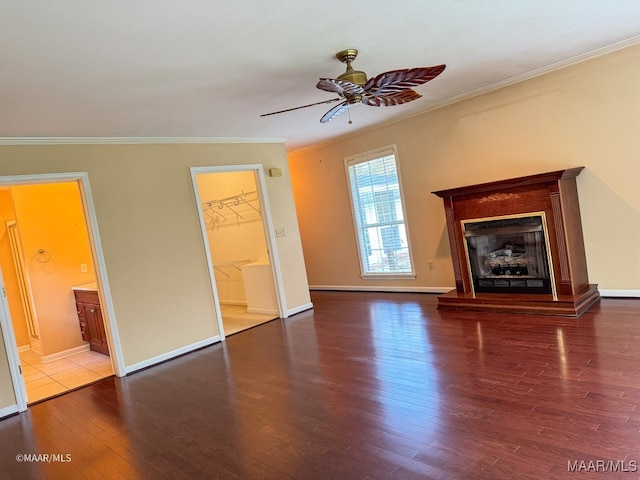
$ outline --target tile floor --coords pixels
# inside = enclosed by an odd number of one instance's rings
[[[220,304],[225,335],[227,336],[267,322],[278,318],[277,314],[272,315],[248,313],[246,310],[246,306],[238,305],[230,305]]]
[[[93,351],[86,351],[58,360],[42,364],[40,355],[32,351],[20,352],[21,364],[27,392],[28,403],[32,403],[43,399],[48,398],[113,375],[113,370],[110,357]]]

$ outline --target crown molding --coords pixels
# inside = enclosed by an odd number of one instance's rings
[[[581,63],[633,46],[640,44],[640,36],[636,36],[629,39],[619,42],[579,55],[544,66],[531,71],[502,80],[455,96],[449,97],[437,102],[430,104],[423,108],[381,123],[364,128],[354,132],[335,137],[334,138],[287,152],[288,155],[299,155],[322,148],[334,143],[342,141],[383,128],[426,113],[497,90],[565,68]]]
[[[0,145],[69,145],[92,144],[98,145],[113,144],[224,144],[247,143],[285,143],[286,139],[269,137],[265,138],[255,137],[0,137]]]

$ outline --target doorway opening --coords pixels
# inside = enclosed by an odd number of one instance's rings
[[[192,172],[202,230],[209,266],[221,338],[282,317],[281,292],[277,263],[274,259],[274,240],[271,235],[272,229],[265,189],[262,167],[258,165],[194,168]]]
[[[12,374],[18,409],[22,411],[30,404],[55,396],[113,375],[123,370],[120,351],[114,351],[114,326],[109,323],[111,307],[93,209],[88,192],[87,174],[55,174],[12,177],[0,177],[0,265],[5,293],[0,320]]]

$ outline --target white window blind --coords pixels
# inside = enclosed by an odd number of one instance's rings
[[[386,148],[381,150],[347,158],[345,162],[349,183],[353,215],[363,277],[370,276],[413,275],[413,271],[404,212],[401,187],[398,172],[395,148]]]

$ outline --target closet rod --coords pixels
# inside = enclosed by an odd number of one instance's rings
[[[260,211],[248,202],[253,201],[258,201],[257,195],[257,191],[246,192],[242,191],[242,193],[228,197],[220,199],[211,200],[203,203],[202,206],[205,208],[212,208],[216,207],[220,208],[221,205],[228,207],[229,205],[233,205],[238,206],[241,202],[245,203],[250,206],[255,210],[259,212]],[[247,200],[246,197],[255,194],[256,194],[256,198],[254,199]]]

